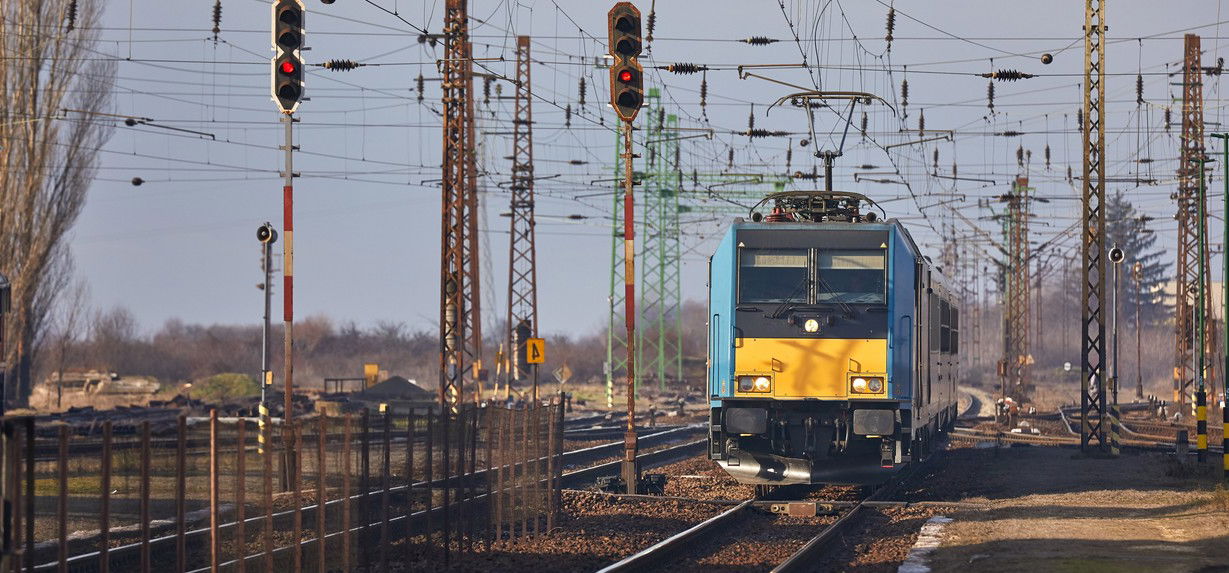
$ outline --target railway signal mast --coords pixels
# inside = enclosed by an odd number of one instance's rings
[[[283,241],[284,398],[283,425],[286,444],[290,444],[291,420],[293,416],[293,233],[293,180],[295,176],[293,169],[293,124],[298,121],[293,116],[303,98],[304,74],[301,52],[304,48],[305,30],[305,9],[301,0],[275,0],[272,5],[272,43],[275,55],[272,60],[271,95],[281,114],[281,120],[285,127],[284,144],[280,147],[284,151],[283,186]],[[289,474],[295,466],[292,459],[295,454],[287,445],[286,450],[284,485],[288,485],[292,480]],[[261,418],[268,418],[267,406],[262,403]]]
[[[610,68],[611,103],[622,122],[624,138],[623,162],[624,170],[624,242],[625,312],[627,357],[626,361],[628,410],[622,476],[628,493],[636,493],[638,489],[639,473],[636,461],[638,447],[635,429],[635,370],[634,225],[634,211],[632,133],[634,121],[644,100],[643,81],[643,69],[637,60],[642,48],[640,11],[629,2],[618,2],[608,14],[609,53],[614,59]]]
[[[267,222],[257,228],[257,238],[261,245],[261,263],[263,280],[259,287],[263,292],[264,308],[262,327],[261,364],[260,383],[261,387],[259,408],[260,414],[259,422],[258,451],[262,456],[265,452],[265,431],[267,423],[267,393],[272,383],[272,372],[270,368],[270,318],[271,304],[272,254],[273,244],[277,241],[278,235],[272,224]]]

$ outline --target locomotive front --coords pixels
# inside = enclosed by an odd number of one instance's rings
[[[709,263],[709,332],[710,456],[741,482],[757,484],[864,483],[875,481],[909,458],[916,297],[920,256],[908,233],[895,221],[882,222],[858,209],[863,198],[855,194],[790,192],[770,197],[777,202],[770,215],[733,223]]]

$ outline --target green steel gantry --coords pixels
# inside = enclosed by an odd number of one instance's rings
[[[790,180],[789,176],[746,173],[692,173],[685,177],[680,160],[680,132],[678,115],[665,113],[658,88],[648,88],[644,111],[648,128],[634,133],[635,143],[642,151],[642,168],[635,172],[636,183],[641,185],[642,224],[638,225],[639,293],[636,365],[638,381],[656,380],[663,391],[669,383],[683,380],[681,261],[681,213],[702,213],[746,215],[746,208],[763,197],[769,184],[772,191],[782,191]],[[624,254],[622,207],[622,157],[617,152],[615,164],[615,189],[612,200],[612,230],[607,357],[605,368],[607,405],[612,408],[614,382],[621,372],[626,373],[626,336],[622,327],[624,298]],[[686,178],[698,188],[689,190],[684,188]],[[706,189],[699,189],[701,182],[708,183]],[[729,186],[719,192],[712,189]],[[623,143],[617,140],[616,149]]]

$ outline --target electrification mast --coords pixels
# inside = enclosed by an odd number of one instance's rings
[[[1081,332],[1081,448],[1086,451],[1092,442],[1100,450],[1108,452],[1105,366],[1106,330],[1104,311],[1106,287],[1105,211],[1104,116],[1104,71],[1105,55],[1103,49],[1105,30],[1104,0],[1085,0],[1084,51],[1083,147]]]
[[[679,190],[681,175],[679,168],[678,116],[665,112],[656,88],[650,88],[648,102],[657,106],[648,109],[650,126],[645,143],[647,168],[643,191],[644,215],[641,254],[643,262],[641,281],[642,316],[649,327],[640,330],[638,363],[642,364],[643,382],[655,377],[663,391],[668,380],[682,380],[682,355],[679,212]]]
[[[1183,96],[1177,199],[1178,246],[1176,268],[1174,399],[1180,411],[1184,411],[1197,374],[1194,366],[1196,317],[1198,302],[1198,293],[1207,286],[1207,278],[1200,275],[1198,262],[1200,226],[1206,229],[1206,220],[1199,219],[1200,207],[1198,195],[1199,175],[1204,154],[1204,130],[1202,96],[1201,43],[1199,35],[1186,34],[1184,41]]]
[[[441,409],[443,468],[450,469],[449,428],[464,399],[465,380],[478,378],[481,361],[481,338],[478,296],[478,253],[476,235],[477,201],[473,130],[474,109],[472,87],[472,67],[468,34],[467,0],[447,0],[444,13],[444,57],[439,63],[442,76],[443,141],[442,150],[440,317],[440,379],[439,398]],[[450,547],[448,517],[445,513],[443,526],[445,552]],[[449,504],[450,487],[444,487],[443,504]],[[458,454],[458,465],[463,465],[464,459]]]
[[[1006,226],[1009,258],[1005,271],[1007,285],[1005,301],[1004,326],[1004,355],[1000,373],[1003,378],[1003,394],[1021,399],[1029,390],[1029,367],[1031,360],[1029,344],[1030,318],[1030,291],[1029,204],[1028,177],[1018,177],[1014,183],[1011,192],[1002,198],[1008,203]]]
[[[511,193],[510,254],[509,268],[508,347],[513,357],[510,379],[522,380],[529,376],[531,367],[526,358],[526,339],[537,337],[538,328],[534,204],[534,177],[532,131],[532,110],[530,36],[517,36],[517,47],[515,113],[513,124],[513,155]],[[538,399],[534,381],[534,400]]]

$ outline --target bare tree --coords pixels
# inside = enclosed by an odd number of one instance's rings
[[[0,270],[12,280],[12,313],[6,322],[8,344],[6,362],[15,367],[17,388],[5,390],[5,398],[24,405],[32,389],[34,364],[56,299],[69,282],[71,260],[63,239],[80,214],[97,167],[97,154],[111,133],[110,121],[99,114],[109,108],[116,66],[115,60],[96,50],[102,0],[4,0],[0,2],[0,110]]]
[[[55,322],[54,349],[56,365],[55,408],[59,410],[62,406],[62,394],[65,371],[70,359],[80,340],[84,338],[82,334],[89,330],[88,319],[88,286],[81,280],[75,282],[59,303]]]

